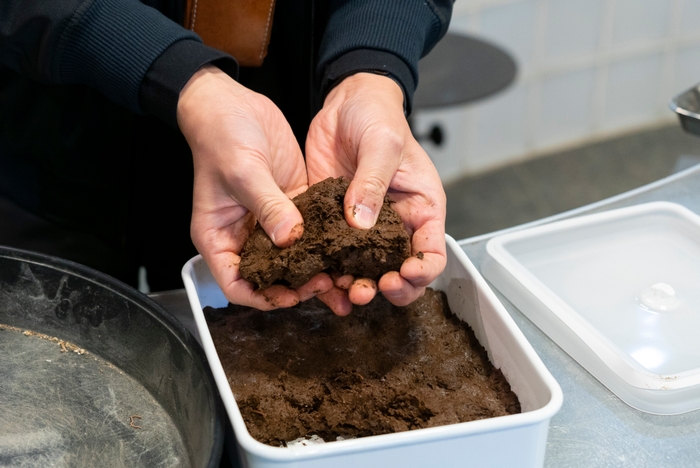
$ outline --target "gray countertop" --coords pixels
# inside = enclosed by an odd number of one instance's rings
[[[700,467],[700,410],[673,416],[660,416],[643,413],[628,406],[613,394],[569,356],[531,322],[501,294],[496,290],[497,295],[562,388],[565,400],[561,409],[551,420],[545,461],[545,467]],[[485,246],[488,240],[496,235],[562,219],[654,201],[672,201],[700,214],[700,165],[643,187],[591,205],[510,229],[459,241],[460,246],[479,270],[486,253]]]
[[[700,467],[700,410],[673,416],[658,416],[641,412],[626,405],[580,366],[534,325],[504,297],[496,291],[497,295],[562,388],[565,400],[561,409],[551,420],[545,461],[545,467]],[[700,165],[640,188],[609,199],[551,217],[505,230],[459,241],[461,247],[479,270],[485,254],[485,242],[496,235],[571,217],[659,200],[672,201],[700,214]],[[151,294],[152,298],[160,302],[196,334],[192,317],[184,289]]]

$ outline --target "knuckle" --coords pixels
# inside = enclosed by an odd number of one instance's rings
[[[277,219],[283,216],[286,206],[286,202],[277,198],[266,197],[257,200],[255,206],[255,212],[258,213],[258,220],[261,225],[267,226],[273,223]]]
[[[365,193],[367,193],[378,196],[383,196],[387,192],[388,188],[388,184],[381,178],[379,174],[370,174],[363,180],[363,189]]]
[[[382,146],[389,152],[398,152],[402,151],[405,144],[404,135],[392,126],[374,126],[372,133],[372,138],[381,143]]]

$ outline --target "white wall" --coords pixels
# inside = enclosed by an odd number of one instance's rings
[[[468,105],[433,111],[419,111],[414,114],[414,125],[419,134],[439,122],[446,132],[446,142],[440,147],[424,143],[444,182],[545,153],[640,128],[673,122],[676,117],[667,104],[674,95],[700,82],[700,0],[456,0],[450,32],[471,34],[500,46],[509,52],[518,63],[518,76],[509,88],[496,95]]]

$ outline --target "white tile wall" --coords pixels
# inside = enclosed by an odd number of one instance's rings
[[[450,32],[456,33],[469,34],[473,27],[470,23],[473,17],[468,14],[460,14],[456,16],[453,16],[450,25]]]
[[[659,117],[658,94],[661,83],[663,62],[663,54],[655,54],[621,61],[610,65],[608,75],[603,123],[604,127],[608,129],[623,128],[632,125],[639,125]]]
[[[700,35],[700,0],[684,0],[682,3],[682,18],[680,24],[680,36],[683,38],[691,38]]]
[[[414,121],[427,126],[439,121],[444,127],[448,136],[444,146],[424,145],[446,182],[464,175],[489,169],[562,147],[574,145],[640,127],[675,121],[675,116],[666,106],[672,96],[700,82],[700,0],[461,0],[456,2],[450,31],[482,38],[501,47],[513,56],[519,68],[516,80],[508,89],[492,97],[460,107],[442,111],[416,112]]]
[[[549,0],[545,2],[546,10],[546,30],[545,55],[547,60],[569,59],[576,55],[589,54],[595,52],[599,44],[600,40],[604,9],[604,0]]]
[[[471,151],[464,169],[471,170],[477,170],[481,167],[491,165],[499,165],[521,154],[522,150],[527,144],[528,133],[527,118],[527,108],[528,88],[522,84],[516,84],[505,91],[491,98],[474,112],[476,123],[475,141],[470,146]]]
[[[540,100],[541,104],[537,121],[537,127],[535,137],[537,146],[545,146],[562,143],[568,140],[577,139],[587,134],[590,130],[594,87],[596,74],[594,69],[585,69],[550,77],[543,81]]]
[[[481,13],[479,23],[480,38],[497,43],[513,56],[522,72],[531,67],[534,46],[535,32],[536,4],[534,0],[524,0],[502,5],[492,6],[484,9]]]
[[[695,85],[700,82],[700,44],[683,48],[676,53],[673,93],[677,94]]]
[[[616,0],[614,11],[614,21],[612,39],[614,45],[618,45],[663,39],[669,33],[672,2],[667,0]]]

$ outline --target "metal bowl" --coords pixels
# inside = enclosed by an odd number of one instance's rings
[[[685,131],[700,136],[700,83],[694,87],[683,92],[674,97],[669,104],[669,108],[678,114],[682,126]]]
[[[202,348],[185,328],[158,304],[133,288],[95,270],[58,258],[0,246],[0,340],[0,406],[4,415],[0,420],[0,466],[72,466],[127,467],[148,466],[214,467],[219,466],[223,444],[223,410]]]

